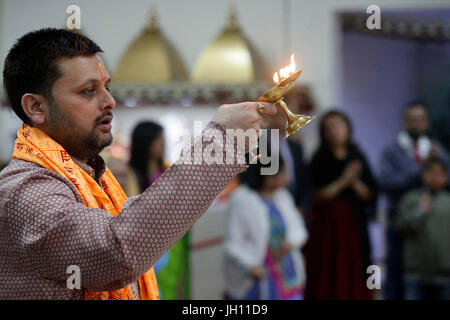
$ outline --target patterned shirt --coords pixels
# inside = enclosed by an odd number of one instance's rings
[[[227,141],[225,131],[218,123],[210,122],[190,150],[199,147],[203,150],[206,145],[217,144],[215,150],[224,150],[224,164],[187,164],[178,160],[154,183],[143,193],[127,200],[120,214],[115,217],[102,209],[86,207],[72,183],[61,175],[32,163],[12,158],[9,164],[0,174],[0,271],[0,299],[84,299],[84,290],[103,291],[115,290],[136,282],[139,277],[152,267],[154,263],[190,229],[193,224],[207,209],[216,196],[236,175],[246,169],[246,165],[236,163],[242,157],[234,141]],[[68,289],[66,282],[69,276],[67,269],[73,265],[79,266],[81,273],[81,289]],[[82,166],[98,179],[105,170],[104,162],[99,156]],[[236,155],[234,164],[226,164],[225,155],[229,152]],[[223,140],[215,139],[209,128],[220,130]]]

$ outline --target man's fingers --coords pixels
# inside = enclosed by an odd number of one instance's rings
[[[277,114],[277,106],[276,108],[275,104],[264,102],[257,102],[257,106],[260,103],[264,105],[264,111],[263,115],[266,116],[273,116]]]
[[[266,128],[267,128],[268,124],[268,119],[264,117],[261,117],[260,122],[260,128],[257,129]]]
[[[265,102],[241,102],[241,103],[222,105],[213,118],[213,120],[221,125],[226,129],[235,129],[239,128],[245,130],[251,128],[256,129],[267,128],[270,117],[276,115],[277,109],[274,104]]]
[[[263,128],[267,128],[268,124],[268,117],[275,115],[277,112],[276,106],[275,105],[270,103],[256,102],[255,110],[258,112],[259,116],[259,128],[257,129]],[[262,109],[261,105],[263,105]]]

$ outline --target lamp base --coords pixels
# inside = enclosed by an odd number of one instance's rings
[[[301,128],[307,124],[312,120],[316,117],[315,116],[297,115],[295,115],[296,119],[292,122],[288,123],[285,129],[286,133],[285,137],[283,139],[285,140],[289,138],[289,136],[290,136],[296,132]]]

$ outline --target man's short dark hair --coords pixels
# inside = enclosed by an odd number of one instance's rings
[[[414,101],[410,101],[404,104],[402,112],[404,118],[406,118],[407,114],[408,111],[415,108],[420,108],[424,109],[428,114],[428,108],[426,104],[423,101],[419,100],[412,100]]]
[[[58,61],[63,58],[70,58],[80,56],[89,56],[103,51],[97,44],[85,36],[63,29],[46,28],[40,30],[34,31],[27,34],[18,39],[7,55],[4,65],[3,75],[4,89],[10,104],[17,116],[26,123],[31,124],[22,107],[21,102],[22,96],[27,93],[41,94],[50,101],[54,100],[51,89],[55,81],[63,75],[58,67]]]
[[[430,157],[423,163],[422,167],[422,171],[425,172],[430,171],[435,165],[440,166],[443,171],[443,172],[447,173],[447,164],[441,159],[437,157]]]

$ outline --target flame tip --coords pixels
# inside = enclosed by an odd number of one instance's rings
[[[287,78],[293,74],[297,71],[294,59],[295,55],[295,53],[292,53],[290,57],[290,64],[280,69],[279,72],[275,72],[273,77],[273,81],[277,84],[281,81]]]

